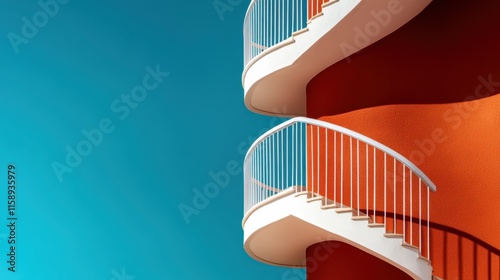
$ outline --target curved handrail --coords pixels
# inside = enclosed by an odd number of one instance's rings
[[[245,15],[243,30],[244,38],[244,68],[252,60],[268,49],[290,38],[294,32],[301,30],[307,26],[307,21],[321,13],[323,4],[330,0],[317,0],[313,1],[303,0],[252,0],[250,3]]]
[[[246,161],[250,153],[265,139],[276,132],[296,123],[300,122],[302,123],[314,125],[339,132],[366,143],[390,155],[410,168],[417,176],[421,178],[428,187],[434,192],[436,191],[436,186],[428,177],[425,173],[404,156],[383,144],[377,141],[359,133],[344,127],[323,121],[304,117],[296,117],[282,123],[269,130],[258,138],[250,147],[245,157],[245,161]]]

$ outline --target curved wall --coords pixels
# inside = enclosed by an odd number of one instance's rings
[[[497,92],[500,86],[500,40],[498,33],[500,26],[498,15],[500,11],[500,1],[490,0],[467,1],[463,0],[434,0],[425,10],[411,21],[395,32],[347,59],[333,65],[323,71],[310,81],[307,87],[307,116],[315,118],[347,112],[358,109],[391,104],[429,104],[459,102],[471,95],[481,96]]]
[[[369,279],[388,279],[409,280],[413,278],[389,264],[370,255],[358,250],[350,245],[342,242],[332,241],[326,241],[309,246],[306,252],[307,280],[335,279],[349,279],[353,280],[358,279],[362,280]]]
[[[473,1],[435,0],[423,13],[394,33],[346,60],[331,66],[309,82],[307,89],[307,107],[308,117],[318,118],[349,128],[374,139],[394,149],[415,163],[436,184],[438,191],[431,194],[431,257],[435,275],[448,279],[496,279],[500,277],[500,217],[497,207],[500,195],[500,86],[500,40],[497,35],[500,25],[496,15],[500,13],[500,1],[487,0]],[[353,262],[354,267],[345,266],[346,271],[351,270],[357,265]]]

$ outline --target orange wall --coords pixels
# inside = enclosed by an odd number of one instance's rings
[[[479,96],[491,93],[492,86],[485,87],[478,77],[486,79],[490,74],[496,83],[492,90],[498,92],[500,86],[500,39],[498,32],[500,25],[498,18],[500,11],[500,0],[434,0],[421,14],[391,35],[351,56],[351,60],[344,60],[326,69],[311,80],[307,87],[307,113],[309,117],[317,118],[347,112],[358,109],[391,104],[429,104],[459,102],[471,95],[474,96],[477,88]]]
[[[431,222],[435,225],[433,231],[443,227],[461,232],[460,236],[469,236],[475,240],[473,244],[484,244],[476,248],[488,248],[489,253],[479,254],[473,263],[468,263],[470,250],[459,252],[457,242],[448,242],[444,248],[443,234],[431,234],[431,258],[435,270],[443,275],[469,275],[480,267],[491,267],[493,274],[498,274],[498,261],[500,245],[500,237],[498,202],[500,198],[500,126],[500,94],[474,101],[474,110],[468,112],[467,118],[462,118],[460,123],[444,117],[456,106],[470,106],[465,103],[422,105],[390,105],[360,110],[320,119],[352,129],[368,136],[394,149],[415,163],[436,184],[438,191],[431,194]],[[382,195],[378,194],[377,207],[380,211]],[[377,179],[378,185],[383,179],[380,175]],[[457,235],[452,232],[447,232],[452,236]],[[443,255],[443,250],[450,252]]]
[[[471,1],[459,0],[435,0],[423,13],[396,32],[351,57],[350,61],[345,60],[326,69],[310,81],[307,88],[307,108],[309,117],[319,118],[355,130],[392,148],[414,162],[436,185],[439,191],[431,195],[431,257],[436,275],[451,279],[498,279],[500,275],[500,213],[497,208],[500,195],[500,93],[500,41],[498,34],[500,23],[496,16],[500,13],[500,1],[488,0]],[[346,266],[346,270],[354,269]]]

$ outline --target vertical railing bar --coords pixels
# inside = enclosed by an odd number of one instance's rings
[[[419,255],[422,256],[422,198],[421,183],[421,179],[419,176]]]
[[[340,134],[341,140],[341,158],[340,162],[341,166],[341,174],[340,182],[341,180],[340,189],[340,199],[341,207],[344,207],[343,198],[343,191],[344,187],[343,178],[343,167],[344,163],[343,158],[343,150],[344,152],[343,144],[343,140],[344,136],[341,132]]]
[[[393,217],[394,224],[393,233],[395,233],[397,232],[396,215],[396,187],[397,187],[396,183],[397,179],[396,170],[396,158],[393,158],[394,162],[393,177],[393,209],[394,219]]]
[[[283,159],[285,152],[283,149],[284,149],[283,140],[283,130],[280,130],[279,136],[278,139],[279,139],[278,144],[278,150],[279,152],[278,161],[281,156],[281,164],[283,164]],[[281,176],[277,176],[280,177],[281,181],[280,185],[282,185],[284,190],[285,189],[288,187],[290,187],[285,184],[285,179],[283,173],[283,166],[281,169]],[[280,144],[281,142],[281,146]]]
[[[350,205],[351,209],[354,209],[353,204],[353,171],[352,154],[352,137],[349,136],[349,143],[350,161],[350,195],[349,193],[350,199]]]
[[[298,139],[300,123],[295,123],[296,126],[295,131],[295,185],[298,186],[299,184],[299,143],[299,137]]]
[[[410,244],[413,245],[412,239],[413,231],[412,232],[413,226],[413,198],[412,200],[413,193],[413,189],[412,184],[413,180],[413,174],[411,168],[410,170],[410,177],[409,175],[410,183],[410,189],[409,193],[410,201],[410,215],[409,219],[410,225]]]
[[[430,193],[428,185],[427,187],[427,241],[426,239],[427,245],[427,258],[430,262],[431,261],[430,256]]]
[[[366,151],[365,153],[366,157],[366,175],[365,179],[366,185],[366,211],[368,216],[369,214],[369,154],[368,143],[365,143]],[[375,219],[373,219],[373,222],[376,223]]]
[[[304,27],[303,18],[302,13],[303,15],[303,4],[300,5],[299,15],[298,13],[297,17],[300,21],[300,26],[301,28]]]
[[[277,23],[277,41],[278,43],[281,42],[281,13],[280,0],[276,0],[277,18],[276,25]],[[293,181],[292,184],[293,186]]]
[[[269,2],[269,27],[268,31],[269,35],[269,47],[272,47],[274,44],[274,34],[273,34],[275,29],[274,26],[274,16],[273,5],[273,1],[274,3],[276,2],[272,0],[268,0]]]
[[[312,125],[308,125],[310,128],[310,133],[311,141],[310,145],[311,161],[311,191],[314,192],[314,185],[315,187],[314,180],[315,178],[314,173],[314,169],[315,165],[314,160],[314,154],[313,145],[314,141],[313,136],[313,127]]]
[[[259,170],[260,166],[259,164],[258,149],[260,145],[256,147],[253,152],[255,157],[255,179],[257,180],[261,179],[259,177]],[[252,186],[251,197],[250,202],[251,200],[251,204],[249,205],[253,206],[254,205],[255,197],[255,192],[256,184],[254,181],[254,184]]]
[[[271,188],[272,186],[273,188],[277,186],[276,183],[277,176],[276,175],[276,165],[277,161],[275,158],[275,141],[277,137],[278,136],[274,133],[272,134],[271,135],[271,148],[272,152],[271,154],[272,170],[271,174],[272,182]]]
[[[311,8],[310,7],[308,2],[306,6],[307,19],[311,18],[310,17],[311,12],[310,11]]]
[[[262,166],[261,170],[262,174],[262,181],[260,182],[264,183],[266,179],[266,167],[265,158],[265,154],[266,148],[265,150],[266,145],[266,141],[265,139],[262,143],[262,153],[261,157],[262,163],[261,161]],[[261,190],[260,186],[257,190],[257,201],[260,202],[261,200]]]
[[[386,198],[387,194],[386,189],[387,189],[386,184],[387,186],[387,155],[384,151],[384,185],[383,189],[384,193],[384,225],[387,226],[387,202]]]
[[[295,175],[294,177],[294,175],[296,171],[294,167],[295,158],[294,147],[295,141],[294,143],[295,137],[295,125],[294,123],[291,127],[291,149],[291,185],[293,186],[297,185],[294,182]]]
[[[274,24],[273,31],[273,45],[277,44],[277,19],[278,15],[277,8],[277,2],[279,2],[275,0],[274,3],[274,11],[272,12],[273,16],[273,26]]]
[[[286,168],[285,166],[286,173],[286,177],[285,175],[286,181],[286,186],[287,188],[290,187],[289,182],[289,147],[288,143],[289,137],[288,129],[286,130],[285,149],[285,158]]]
[[[357,181],[356,179],[357,185],[357,209],[358,217],[360,214],[360,182],[359,169],[360,171],[359,156],[359,139],[356,139],[356,154],[357,172],[356,170],[357,177]]]
[[[374,200],[373,217],[374,215],[373,219],[376,223],[376,148],[377,147],[373,146],[373,158],[374,168],[373,172],[374,194],[373,198]]]
[[[306,184],[304,180],[304,172],[305,173],[307,174],[307,163],[304,159],[304,155],[305,153],[304,149],[306,149],[307,145],[307,139],[304,139],[305,129],[306,124],[302,123],[300,127],[300,148],[301,146],[300,153],[300,166],[301,174],[300,179],[301,183],[301,187],[306,186]],[[305,172],[304,171],[304,167],[306,170],[306,172]],[[305,142],[304,145],[303,144],[302,146],[303,142]],[[305,178],[306,181],[308,179],[306,178]]]
[[[337,156],[336,158],[337,144],[336,138],[337,132],[335,131],[333,131],[334,137],[334,203],[337,204],[337,196],[336,198],[337,190]]]
[[[317,178],[316,182],[317,186],[317,193],[315,194],[319,195],[320,193],[320,127],[318,126],[316,127],[317,131]]]
[[[403,204],[403,241],[406,242],[406,219],[405,214],[406,216],[406,189],[405,191],[406,185],[406,166],[403,164]]]
[[[325,203],[327,203],[328,199],[328,160],[328,130],[329,129],[325,128]]]

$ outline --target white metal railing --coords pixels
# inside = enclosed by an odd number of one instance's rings
[[[318,120],[299,117],[287,121],[275,127],[257,139],[250,148],[244,161],[244,210],[245,214],[254,206],[286,189],[306,190],[310,195],[322,197],[323,205],[352,212],[353,216],[369,219],[371,225],[384,226],[389,237],[402,235],[405,245],[411,245],[418,248],[421,257],[429,259],[430,244],[429,239],[430,191],[435,191],[436,187],[422,171],[402,155],[382,144],[361,134],[334,124]]]
[[[312,18],[322,11],[322,4],[328,2],[328,0],[252,0],[247,11],[244,22],[244,64],[245,66],[254,58],[269,48],[282,42],[291,37],[292,33],[300,30],[306,27],[308,19]]]

